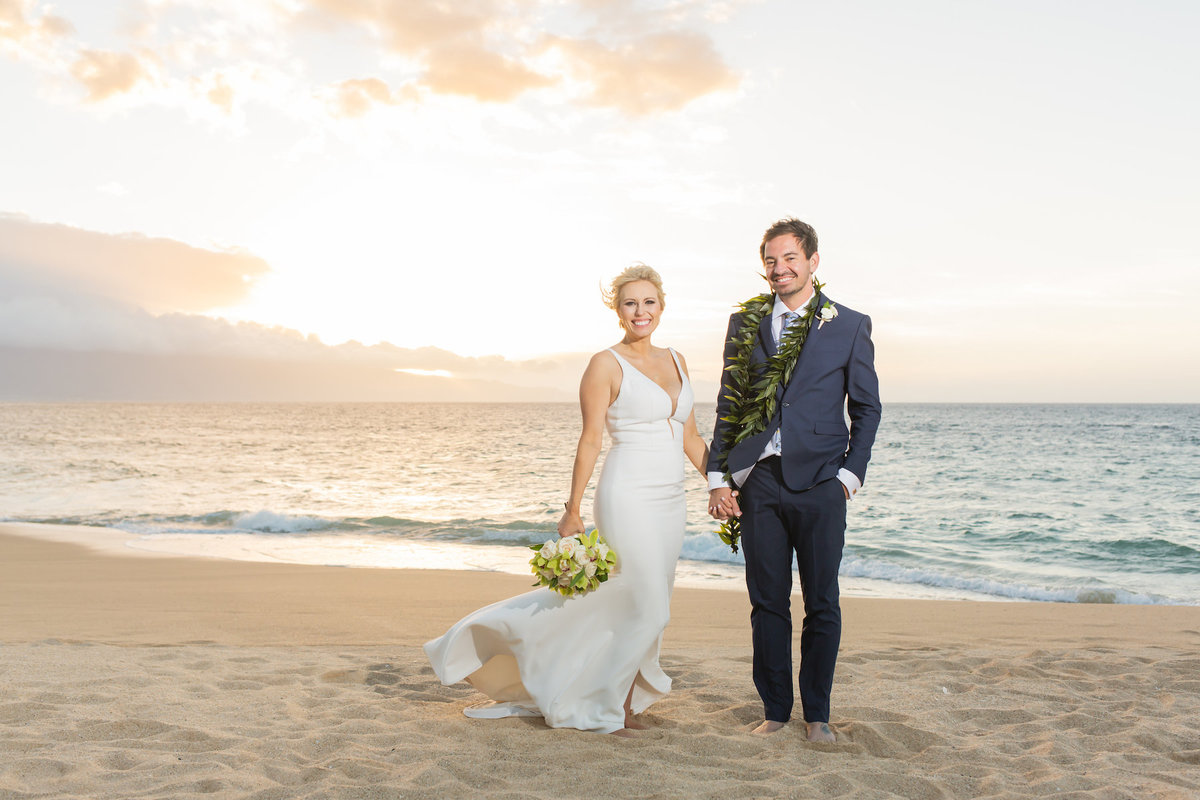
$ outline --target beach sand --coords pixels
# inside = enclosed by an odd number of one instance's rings
[[[652,727],[636,740],[547,728],[538,720],[470,721],[460,711],[481,697],[466,685],[442,687],[419,647],[469,610],[530,588],[528,579],[504,574],[295,566],[145,555],[123,548],[119,533],[36,526],[0,525],[0,798],[250,797],[255,798],[716,798],[1200,798],[1200,608],[844,599],[844,634],[832,704],[838,745],[809,745],[797,723],[765,739],[748,734],[762,712],[750,678],[748,604],[742,592],[679,588],[661,653],[674,692],[643,716]],[[106,543],[101,551],[69,542],[90,534]]]

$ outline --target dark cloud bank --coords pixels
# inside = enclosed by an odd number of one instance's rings
[[[586,356],[579,355],[515,362],[499,357],[469,358],[436,348],[403,348],[388,344],[367,346],[354,342],[333,346],[294,331],[179,312],[235,304],[270,267],[246,252],[204,250],[173,241],[134,235],[115,236],[0,214],[0,402],[103,401],[571,401]],[[447,371],[454,377],[415,375],[397,370]]]

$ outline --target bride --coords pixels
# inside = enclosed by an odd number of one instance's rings
[[[618,344],[593,356],[581,379],[580,395],[583,423],[574,461],[570,492],[558,529],[561,538],[585,532],[580,505],[600,452],[605,427],[612,440],[593,499],[595,524],[618,556],[616,573],[597,590],[583,597],[566,598],[543,588],[482,608],[456,623],[445,635],[424,645],[437,677],[447,686],[465,679],[494,702],[464,709],[469,717],[541,716],[548,725],[631,736],[631,729],[645,728],[635,717],[670,691],[671,681],[658,664],[661,635],[669,619],[669,604],[685,526],[684,455],[703,476],[709,448],[697,432],[687,365],[677,352],[650,343],[665,306],[661,277],[647,265],[634,265],[617,276],[603,297],[616,312],[625,335]]]

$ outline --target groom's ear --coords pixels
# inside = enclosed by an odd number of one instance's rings
[[[815,273],[819,264],[820,257],[818,253],[813,253],[810,260],[810,274]]]

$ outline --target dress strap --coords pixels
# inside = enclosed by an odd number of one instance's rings
[[[669,347],[668,346],[668,350],[673,360],[681,378],[684,376],[684,373],[676,352],[673,348]]]
[[[673,348],[667,348],[671,355],[676,367],[678,375],[682,383],[690,383],[690,381],[681,363],[680,363],[678,355]]]

